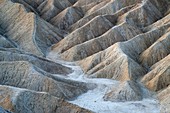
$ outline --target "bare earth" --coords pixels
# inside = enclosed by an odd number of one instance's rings
[[[170,0],[0,0],[0,113],[170,113],[170,23]]]

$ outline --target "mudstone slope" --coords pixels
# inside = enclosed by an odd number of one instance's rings
[[[5,113],[11,112],[16,113],[91,113],[95,112],[100,113],[126,113],[122,111],[108,111],[98,112],[98,108],[93,109],[85,104],[82,106],[75,101],[92,91],[96,91],[100,86],[107,88],[109,89],[102,94],[102,101],[107,102],[110,104],[118,102],[139,102],[145,99],[153,98],[159,102],[158,110],[144,111],[150,113],[170,113],[170,62],[170,1],[166,0],[0,0],[0,107],[0,112]],[[107,80],[115,82],[108,85]],[[100,83],[100,80],[106,80],[106,83]],[[137,109],[141,106],[135,105]],[[94,105],[89,103],[87,104]]]

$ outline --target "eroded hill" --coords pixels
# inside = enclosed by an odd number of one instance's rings
[[[115,102],[135,102],[139,102],[145,99],[152,98],[159,100],[160,105],[156,106],[157,110],[150,110],[147,105],[142,108],[136,105],[134,109],[140,108],[139,113],[143,112],[158,113],[170,113],[170,100],[170,66],[169,62],[170,58],[170,2],[167,0],[0,0],[0,101],[0,106],[7,110],[16,113],[85,113],[98,112],[100,108],[92,108],[85,104],[81,105],[70,101],[75,100],[80,101],[81,95],[86,95],[92,90],[97,95],[100,91],[94,89],[108,88],[102,95],[103,101],[114,105]],[[125,113],[125,111],[104,111],[104,107],[100,113],[111,113],[115,112]],[[117,83],[99,83],[102,78]],[[75,65],[80,66],[79,71],[82,70],[80,73],[76,73]],[[85,81],[78,79],[83,76]],[[9,112],[2,109],[2,112]]]

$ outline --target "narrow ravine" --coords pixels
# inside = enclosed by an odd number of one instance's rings
[[[52,51],[48,54],[47,58],[53,61],[61,64],[65,66],[70,67],[73,71],[73,73],[69,74],[67,78],[65,79],[70,79],[72,80],[84,82],[90,84],[96,84],[96,88],[93,89],[77,97],[76,99],[69,101],[70,103],[75,104],[86,109],[88,109],[95,112],[96,113],[148,113],[148,111],[152,111],[152,113],[160,113],[159,101],[153,97],[149,97],[142,100],[143,101],[138,101],[120,102],[115,102],[105,101],[103,100],[103,96],[110,90],[114,87],[116,88],[119,84],[120,82],[115,80],[107,79],[91,78],[87,78],[85,74],[83,72],[80,67],[76,65],[77,64],[73,62],[69,62],[61,60],[58,56],[54,51]],[[142,89],[145,90],[147,89]]]

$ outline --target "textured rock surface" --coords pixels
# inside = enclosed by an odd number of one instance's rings
[[[4,109],[0,107],[0,112],[3,113],[13,113],[6,110],[4,110]]]
[[[6,86],[0,85],[0,89],[1,93],[0,92],[0,97],[1,103],[0,101],[1,106],[13,112],[14,113],[93,113],[89,111],[79,107],[75,105],[73,105],[63,100],[50,95],[48,93],[40,92],[36,92],[24,89],[21,89],[13,87]],[[5,111],[4,113],[6,113]]]
[[[0,79],[1,85],[8,85],[17,87],[24,88],[37,91],[41,91],[50,93],[50,94],[60,98],[66,98],[68,99],[76,97],[76,96],[81,94],[87,90],[87,88],[85,87],[85,83],[84,85],[80,83],[72,82],[74,81],[65,80],[62,78],[55,76],[57,77],[52,77],[52,75],[49,75],[44,72],[43,74],[40,69],[38,73],[34,68],[34,66],[30,65],[28,62],[24,61],[16,61],[14,62],[0,62],[1,71],[0,74],[1,75]],[[78,88],[77,89],[77,84],[80,87]],[[53,78],[55,79],[52,79]]]
[[[0,111],[6,113],[5,109],[9,110],[15,113],[91,113],[91,112],[68,102],[68,100],[74,100],[91,92],[96,91],[96,96],[99,92],[103,101],[109,101],[112,105],[114,102],[143,101],[145,98],[158,96],[162,113],[169,113],[170,101],[169,89],[170,81],[170,64],[168,63],[170,59],[170,2],[167,0],[0,0],[0,107]],[[101,78],[113,79],[118,84],[111,86],[110,83],[100,82]],[[102,93],[100,87],[104,87],[108,90]],[[76,67],[74,63],[80,66],[81,68]],[[85,103],[83,108],[87,108]],[[94,111],[98,111],[94,106]],[[108,112],[104,110],[102,113]],[[148,112],[156,112],[152,111],[145,111]],[[100,91],[97,90],[99,87]]]
[[[170,112],[170,107],[169,109],[170,103],[170,85],[169,87],[165,89],[158,94],[158,97],[160,101],[161,107],[161,113],[166,113]]]
[[[112,89],[112,91],[107,93],[104,97],[105,100],[108,101],[106,100],[115,101],[119,101],[117,102],[124,101],[134,101],[141,100],[142,98],[142,92],[141,92],[138,84],[134,82],[130,81],[125,81],[127,82],[122,82],[124,83],[120,84],[120,86],[115,89]]]
[[[142,80],[143,83],[150,89],[154,91],[158,91],[165,88],[169,85],[170,85],[170,76],[169,71],[170,73],[169,67],[170,69],[169,63],[166,62],[169,62],[170,58],[169,54],[167,57],[162,60],[151,67],[152,70],[147,74],[146,74]]]
[[[37,57],[37,56],[31,54],[23,53],[20,51],[13,51],[10,49],[1,49],[0,52],[1,53],[0,56],[1,56],[0,61],[27,61],[39,68],[42,69],[42,70],[52,74],[61,74],[65,75],[70,73],[73,71],[70,68],[63,66],[59,64],[46,59],[41,57]]]
[[[6,36],[11,40],[16,43],[18,47],[28,52],[34,53],[34,54],[43,56],[44,55],[45,56],[48,49],[52,44],[62,39],[63,35],[62,31],[58,30],[60,29],[55,28],[51,25],[40,18],[33,13],[31,13],[27,12],[23,5],[19,4],[15,4],[13,3],[9,0],[3,0],[0,5],[0,10],[1,14],[0,19],[0,23],[1,27],[4,31]]]

